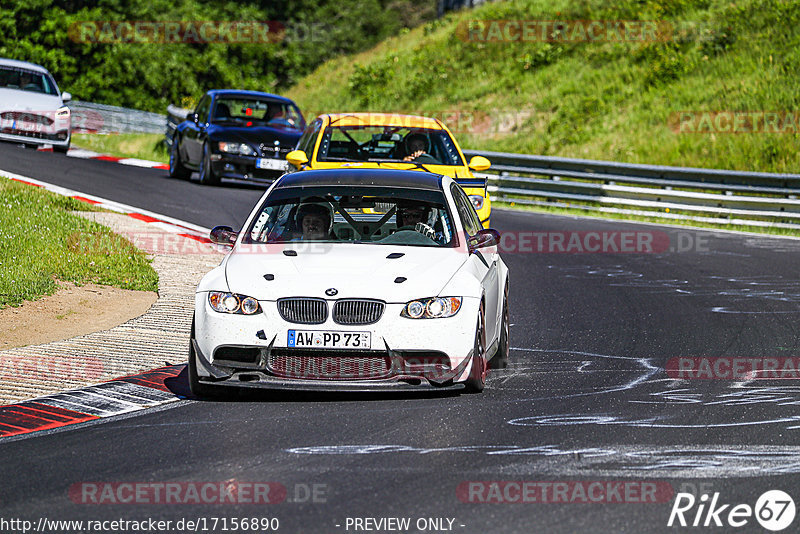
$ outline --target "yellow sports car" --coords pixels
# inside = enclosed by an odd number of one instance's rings
[[[449,176],[462,186],[473,204],[485,229],[489,228],[491,207],[484,178],[474,176],[472,171],[486,171],[490,166],[489,160],[480,156],[473,157],[468,165],[459,146],[445,125],[437,119],[417,116],[383,113],[343,113],[321,115],[311,122],[300,139],[295,150],[286,155],[286,160],[297,169],[367,168],[416,169]]]

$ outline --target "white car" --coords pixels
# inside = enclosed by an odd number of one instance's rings
[[[238,234],[229,227],[216,227],[211,234],[212,242],[233,246],[220,265],[204,276],[197,289],[188,368],[191,391],[198,396],[217,394],[229,387],[258,387],[278,389],[366,391],[414,389],[452,389],[483,390],[488,369],[506,367],[509,353],[508,270],[498,253],[499,232],[483,228],[468,195],[450,177],[416,171],[379,169],[306,170],[282,176],[267,190]]]
[[[11,141],[34,145],[51,145],[55,151],[65,152],[69,149],[71,138],[71,122],[70,109],[64,104],[72,99],[68,92],[61,93],[52,76],[44,67],[28,62],[0,58],[0,140]]]

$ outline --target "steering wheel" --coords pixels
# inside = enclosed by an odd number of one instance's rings
[[[431,239],[434,239],[435,235],[434,229],[426,223],[419,222],[414,226],[413,230]]]

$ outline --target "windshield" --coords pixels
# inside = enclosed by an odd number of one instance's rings
[[[223,96],[216,99],[213,113],[210,122],[217,123],[228,122],[239,123],[243,126],[267,126],[284,129],[303,130],[305,126],[305,122],[298,108],[292,104],[275,100],[250,97],[231,97]]]
[[[269,243],[310,241],[333,243],[357,243],[361,244],[426,246],[433,247],[455,246],[454,227],[442,193],[438,191],[422,191],[393,188],[345,187],[344,186],[277,189],[264,203],[245,237],[246,243]]]
[[[58,89],[51,77],[42,73],[24,69],[9,67],[0,67],[0,88],[13,89],[40,93],[57,96],[59,95]]]
[[[317,158],[318,161],[407,161],[421,164],[448,165],[464,165],[453,141],[445,130],[388,126],[338,126],[334,123],[324,131]]]

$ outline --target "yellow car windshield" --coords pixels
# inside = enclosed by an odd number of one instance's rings
[[[444,165],[465,165],[453,141],[445,130],[391,126],[368,126],[354,125],[338,126],[334,123],[326,128],[323,134],[316,160],[323,162],[354,161],[407,161],[421,164]]]

